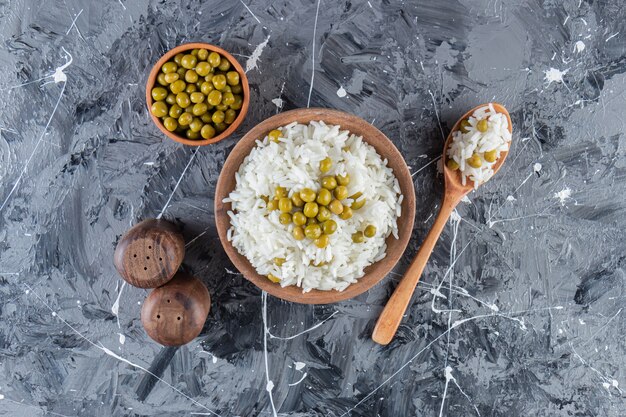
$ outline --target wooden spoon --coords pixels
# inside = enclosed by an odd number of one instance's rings
[[[446,223],[452,212],[464,196],[474,189],[473,182],[468,179],[466,185],[462,185],[460,172],[448,168],[446,164],[447,158],[446,151],[452,139],[452,132],[458,130],[461,122],[473,114],[475,110],[489,105],[483,104],[472,109],[462,116],[456,123],[449,134],[445,144],[442,158],[445,183],[445,189],[442,204],[439,212],[430,231],[426,237],[419,251],[414,259],[380,315],[373,332],[372,339],[379,344],[386,345],[391,341],[397,330],[425,266]],[[508,129],[512,134],[512,126],[510,116],[507,110],[500,104],[492,103],[496,112],[504,114],[508,122]],[[495,175],[506,159],[508,152],[501,152],[499,159],[493,167]]]

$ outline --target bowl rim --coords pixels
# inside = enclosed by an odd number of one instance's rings
[[[273,296],[289,301],[304,304],[325,304],[337,302],[356,297],[373,287],[386,277],[401,258],[410,240],[414,225],[415,211],[415,192],[412,178],[408,167],[402,155],[389,138],[374,126],[359,117],[342,111],[322,108],[308,108],[283,112],[268,118],[255,126],[243,136],[232,150],[224,163],[217,182],[214,200],[215,221],[221,243],[230,260],[246,279]],[[324,291],[315,289],[303,294],[301,287],[293,286],[282,287],[257,273],[246,257],[240,254],[227,238],[227,232],[231,225],[228,213],[232,204],[221,202],[232,190],[226,188],[234,182],[234,177],[244,159],[255,145],[257,139],[271,130],[295,121],[306,123],[315,120],[322,120],[329,124],[342,125],[342,122],[330,123],[328,119],[341,120],[345,124],[356,125],[358,132],[351,130],[352,133],[362,136],[365,142],[375,147],[380,156],[394,162],[394,174],[398,180],[404,198],[402,202],[402,215],[398,230],[399,237],[397,241],[391,234],[387,237],[387,255],[381,260],[367,267],[364,276],[341,292],[334,290]],[[394,251],[390,251],[390,239],[396,242],[392,247]]]
[[[229,53],[220,47],[208,43],[198,42],[192,42],[179,45],[168,51],[153,65],[146,82],[146,102],[148,112],[153,122],[159,129],[163,133],[172,140],[186,145],[195,146],[201,146],[216,143],[229,137],[242,123],[246,116],[249,106],[250,101],[249,84],[245,71],[239,62]],[[187,139],[165,129],[162,123],[150,110],[154,101],[151,95],[151,89],[156,83],[156,78],[163,64],[168,61],[178,53],[194,49],[206,49],[218,53],[227,58],[230,63],[236,70],[239,74],[243,90],[243,99],[242,106],[237,117],[229,127],[221,133],[213,138],[197,140]]]

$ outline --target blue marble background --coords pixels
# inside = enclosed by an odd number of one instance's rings
[[[626,282],[626,14],[623,1],[455,0],[426,1],[226,0],[218,2],[172,1],[0,0],[0,416],[384,416],[626,416],[625,332]],[[213,190],[225,157],[246,130],[276,112],[309,105],[336,108],[364,117],[389,136],[403,153],[414,175],[418,206],[412,240],[402,261],[382,284],[351,301],[316,307],[288,303],[262,294],[235,271],[220,246],[213,220]],[[168,49],[187,41],[207,41],[233,52],[248,71],[252,94],[251,110],[242,128],[231,139],[198,149],[182,146],[163,137],[149,119],[144,100],[144,84],[152,64]],[[456,119],[470,107],[494,99],[511,110],[515,131],[511,154],[499,175],[463,202],[441,237],[395,340],[385,348],[370,340],[375,319],[430,227],[442,194],[442,179],[437,170],[443,139]],[[137,221],[161,214],[181,226],[188,242],[185,268],[208,284],[214,303],[201,337],[181,348],[164,348],[146,337],[138,315],[147,291],[123,285],[112,264],[113,249],[121,234]]]

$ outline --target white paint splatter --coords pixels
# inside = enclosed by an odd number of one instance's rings
[[[540,163],[535,163],[533,166],[533,171],[536,173],[540,172],[542,169],[542,164]]]
[[[574,46],[574,52],[578,53],[583,52],[586,46],[584,42],[579,40],[579,41],[576,42]]]
[[[125,280],[122,284],[122,285],[115,301],[111,308],[112,313],[116,316],[117,320],[118,328],[120,328],[119,315],[119,305],[122,292],[126,284]]]
[[[126,338],[126,336],[124,334],[120,333],[118,333],[119,337],[119,343],[122,345],[124,345]]]
[[[347,93],[343,86],[340,86],[336,93],[340,98],[346,97]]]
[[[552,82],[561,83],[563,82],[563,77],[569,70],[570,69],[566,69],[562,71],[559,70],[554,68],[550,68],[549,70],[544,71],[545,76],[544,77],[544,81],[545,79],[548,83],[548,87]]]
[[[246,62],[246,68],[245,72],[247,73],[252,70],[256,69],[258,65],[258,61],[264,49],[267,45],[271,36],[267,35],[269,36],[261,43],[257,46],[251,55]]]
[[[579,318],[578,320],[581,325],[583,325],[587,323],[583,320]]]
[[[459,222],[461,219],[461,217],[456,209],[451,213],[450,217],[450,221],[454,223],[455,222]]]
[[[299,371],[305,367],[306,365],[305,363],[301,362],[294,362],[295,369]]]
[[[510,196],[507,196],[506,200],[510,202],[512,202],[516,201],[516,198],[512,195],[508,195]]]
[[[62,47],[62,49],[69,57],[69,61],[68,61],[64,64],[61,66],[56,68],[53,77],[55,83],[63,82],[67,82],[67,77],[63,70],[70,66],[73,61],[73,56]]]
[[[261,22],[248,6],[242,1],[244,0],[240,0],[240,1],[248,11],[258,23],[262,23]]]
[[[295,386],[299,384],[306,378],[308,374],[305,372],[299,380],[293,383],[289,383],[288,386]]]
[[[611,39],[617,36],[620,32],[619,31],[614,34],[605,39],[605,42],[607,42]]]
[[[471,200],[469,199],[468,195],[465,195],[461,200],[461,202],[468,204],[471,204]]]
[[[5,398],[3,394],[0,394],[0,400],[3,400]]]
[[[565,206],[565,202],[571,198],[571,190],[569,187],[565,186],[566,187],[562,190],[554,194],[554,198],[555,198],[559,199],[561,204]]]
[[[213,355],[212,362],[213,364],[217,363],[217,357]]]
[[[272,99],[271,101],[279,110],[282,109],[282,108],[284,104],[284,100],[283,102],[282,98],[278,97],[279,98]]]

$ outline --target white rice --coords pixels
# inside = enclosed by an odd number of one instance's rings
[[[467,184],[467,178],[473,181],[475,189],[494,175],[493,167],[500,157],[501,152],[508,151],[511,140],[511,134],[508,128],[508,119],[504,114],[496,112],[493,106],[490,102],[488,105],[478,109],[468,118],[470,125],[467,133],[463,133],[459,130],[453,132],[452,141],[447,151],[447,156],[458,163],[463,185]],[[479,154],[482,164],[480,168],[474,168],[468,165],[466,161],[475,153]],[[484,152],[496,149],[496,160],[488,163],[484,158]],[[477,130],[476,126],[479,121],[487,118],[488,129],[485,133]]]
[[[307,125],[292,123],[281,128],[282,135],[277,144],[267,138],[257,141],[257,145],[244,160],[236,175],[236,187],[224,201],[232,203],[232,211],[228,212],[232,222],[227,237],[239,252],[246,257],[261,275],[272,274],[280,279],[281,286],[297,285],[306,292],[312,289],[342,291],[364,275],[364,268],[386,256],[386,238],[391,234],[398,238],[397,219],[401,214],[402,197],[398,181],[392,171],[374,149],[359,137],[337,126],[313,121]],[[348,196],[361,191],[366,202],[362,208],[355,210],[351,219],[343,221],[333,214],[338,226],[326,248],[318,249],[309,238],[297,242],[292,236],[293,224],[285,225],[279,224],[279,211],[267,212],[263,196],[272,196],[276,187],[281,186],[289,190],[289,197],[306,187],[318,191],[321,175],[344,175],[348,173],[351,179],[348,187]],[[352,242],[352,234],[371,224],[377,228],[376,236],[358,244]],[[329,156],[333,162],[331,172],[320,174],[319,162]],[[274,264],[274,257],[287,259],[280,267]],[[348,205],[353,201],[348,198],[341,202]],[[323,262],[327,264],[317,267],[313,265]]]

